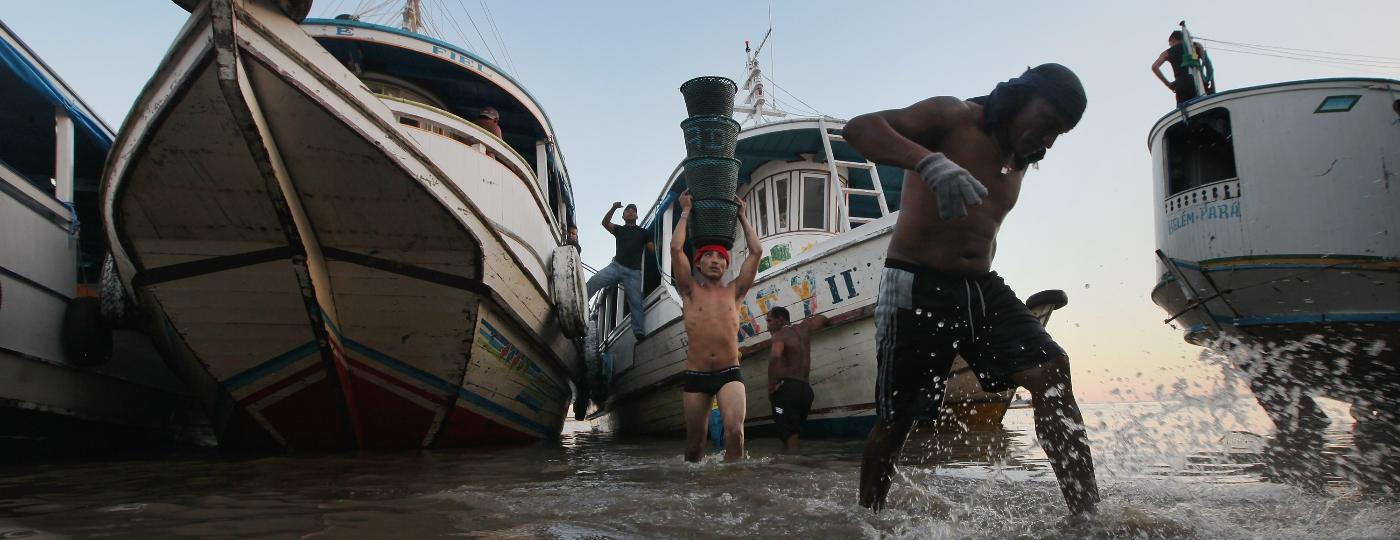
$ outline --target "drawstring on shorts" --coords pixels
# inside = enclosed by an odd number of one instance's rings
[[[985,301],[982,290],[979,282],[973,282],[970,286],[969,280],[964,279],[966,297],[966,301],[968,313],[968,323],[971,336],[971,340],[975,341],[975,324],[973,320],[973,315],[971,303],[971,285],[975,285],[977,290],[982,313],[983,317],[986,317]]]

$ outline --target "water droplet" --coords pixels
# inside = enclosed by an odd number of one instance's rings
[[[922,316],[924,312],[925,311],[921,308],[917,308],[915,311],[915,314],[918,315]]]
[[[937,323],[937,327],[942,328],[945,326],[945,322],[944,321],[940,321]]]

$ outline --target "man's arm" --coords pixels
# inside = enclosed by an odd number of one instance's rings
[[[758,267],[762,257],[763,248],[756,232],[749,220],[747,213],[747,205],[742,199],[735,197],[738,204],[738,218],[745,234],[747,250],[747,255],[741,267],[739,274],[731,284],[733,285],[736,299],[742,299],[752,285],[756,275]]]
[[[780,336],[775,334],[770,337],[771,344],[769,361],[767,390],[769,395],[773,394],[776,389],[776,383],[780,377],[781,373],[779,368],[782,364],[785,347],[783,341]]]
[[[967,121],[970,110],[965,102],[957,98],[944,96],[926,99],[903,109],[894,109],[860,115],[849,121],[843,130],[843,135],[850,144],[866,158],[874,162],[898,166],[904,169],[915,170],[920,161],[934,152],[928,146],[942,139],[943,135],[963,121]]]
[[[828,325],[830,320],[827,316],[818,314],[807,318],[803,323],[809,332],[822,328]]]
[[[614,232],[615,225],[611,221],[616,210],[622,207],[621,202],[614,202],[602,220],[602,224],[610,233]]]
[[[681,215],[674,231],[670,246],[672,277],[678,290],[684,295],[688,295],[694,282],[691,270],[691,265],[684,249],[686,237],[686,229],[692,204],[691,197],[687,191],[680,195],[679,202],[681,209]]]
[[[1168,61],[1168,51],[1163,51],[1152,65],[1152,72],[1169,90],[1173,89],[1171,84],[1161,72],[1160,67]]]
[[[943,221],[967,216],[967,207],[979,205],[988,192],[985,186],[967,171],[942,153],[933,150],[948,134],[959,127],[975,122],[973,110],[962,100],[951,97],[936,97],[921,101],[903,109],[882,111],[858,116],[849,122],[843,132],[845,139],[867,159],[917,172],[929,190],[937,196],[939,215]]]
[[[648,241],[645,246],[647,251],[650,252],[654,253],[656,251],[654,243],[652,240],[648,240]]]

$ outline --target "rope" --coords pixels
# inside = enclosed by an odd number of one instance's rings
[[[500,64],[489,44],[480,30],[474,19],[461,0],[457,0],[459,6],[460,6],[470,22],[494,63]]]

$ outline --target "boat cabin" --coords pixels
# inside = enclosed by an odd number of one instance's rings
[[[762,124],[740,132],[734,158],[740,160],[738,195],[748,203],[749,218],[762,242],[764,255],[760,262],[759,278],[817,250],[825,243],[898,210],[903,174],[900,168],[869,163],[841,137],[842,120],[807,118]],[[671,285],[669,246],[680,211],[676,198],[687,188],[683,167],[678,166],[669,177],[664,190],[642,220],[642,226],[652,231],[657,252],[644,260],[643,291],[648,335],[679,316],[679,298]],[[628,334],[631,314],[619,287],[602,291],[594,304],[600,336],[609,341]],[[731,266],[724,279],[733,279],[747,251],[742,232],[737,230]]]
[[[572,192],[563,158],[547,115],[525,88],[501,69],[458,46],[406,30],[359,21],[347,14],[333,19],[308,19],[302,23],[303,29],[352,72],[393,112],[399,124],[461,145],[463,151],[484,153],[532,188],[542,205],[546,205],[556,246],[562,244],[568,226],[575,223]],[[479,123],[478,116],[488,107],[498,112],[499,137]]]

